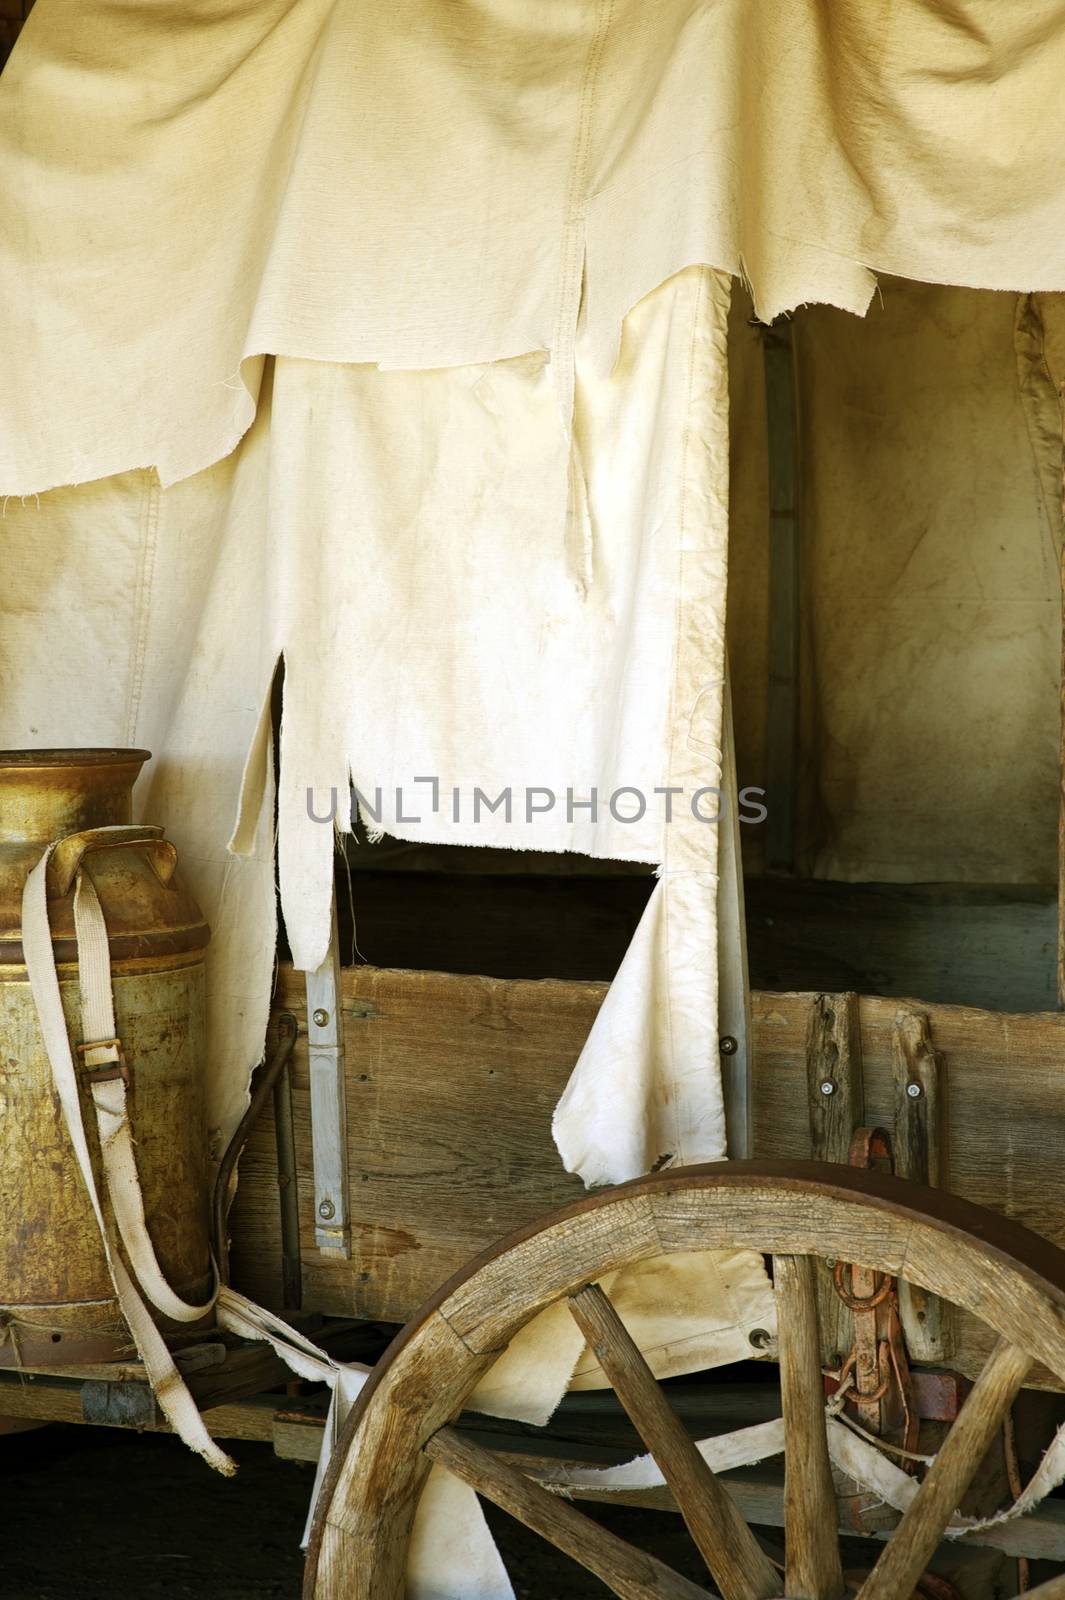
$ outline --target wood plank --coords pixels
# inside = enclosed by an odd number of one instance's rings
[[[816,994],[809,1009],[806,1040],[806,1063],[811,1152],[815,1159],[847,1163],[853,1131],[864,1123],[864,1093],[858,995],[851,993],[840,995]]]
[[[51,1381],[41,1378],[30,1378],[18,1383],[0,1380],[0,1416],[50,1423],[85,1424],[80,1384],[68,1379]],[[246,1439],[270,1442],[273,1437],[273,1420],[275,1411],[286,1403],[281,1395],[262,1395],[214,1407],[205,1413],[205,1421],[212,1436],[219,1439]],[[139,1426],[136,1431],[170,1432],[169,1426],[161,1420],[146,1426]],[[123,1426],[117,1419],[105,1425]]]
[[[844,1588],[836,1526],[838,1513],[826,1435],[815,1263],[812,1258],[782,1255],[774,1258],[774,1282],[778,1311],[778,1344],[782,1407],[785,1430],[785,1522],[786,1592],[795,1600],[836,1600]]]
[[[844,1260],[861,1251],[868,1267],[896,1276],[905,1271],[936,1292],[982,1314],[1001,1337],[1034,1354],[1065,1379],[1065,1256],[1016,1225],[937,1190],[925,1189],[876,1170],[860,1173],[847,1165],[765,1161],[731,1162],[650,1176],[587,1197],[555,1214],[549,1226],[520,1229],[446,1284],[404,1331],[366,1383],[345,1426],[345,1438],[319,1504],[308,1555],[307,1592],[323,1600],[392,1594],[403,1573],[399,1558],[415,1504],[424,1453],[436,1433],[461,1413],[488,1367],[537,1312],[623,1266],[676,1250],[758,1247],[776,1254],[807,1255],[830,1249]],[[973,1394],[987,1393],[994,1361]],[[363,1579],[353,1590],[341,1587],[362,1567]],[[336,1555],[334,1534],[342,1534],[348,1555]]]
[[[1065,1502],[1047,1499],[1033,1514],[950,1542],[952,1548],[986,1548],[1014,1558],[1065,1562]],[[783,1470],[774,1464],[768,1463],[723,1474],[720,1479],[748,1524],[784,1528]],[[612,1505],[624,1505],[662,1511],[676,1511],[670,1490],[665,1485],[644,1490],[580,1491],[574,1498]],[[900,1517],[888,1508],[880,1508],[875,1514],[863,1513],[862,1537],[877,1541],[888,1540]],[[854,1538],[856,1531],[849,1511],[842,1510],[836,1524],[839,1534]],[[555,1465],[535,1469],[548,1479]],[[529,1463],[524,1470],[534,1471]]]
[[[348,1067],[349,1153],[354,1232],[351,1262],[333,1263],[314,1247],[305,1039],[294,1053],[292,1091],[296,1127],[305,1309],[402,1322],[449,1274],[494,1239],[581,1194],[582,1185],[563,1171],[550,1136],[551,1115],[606,991],[605,985],[482,979],[364,968],[344,969],[343,989]],[[1047,1157],[1065,1122],[1065,1015],[1054,1013],[1011,1015],[913,1001],[927,1015],[930,1044],[948,1061],[950,1106],[943,1133],[943,1160],[953,1192],[1015,1218],[1065,1249],[1065,1168]],[[753,992],[754,1132],[755,1154],[807,1160],[813,1152],[807,1106],[805,1046],[813,995]],[[243,1161],[233,1221],[235,1282],[265,1304],[282,1306],[279,1207],[272,1117],[268,1108]],[[863,995],[859,1001],[866,1122],[892,1127],[895,1108],[893,1033],[899,1001]],[[994,1342],[972,1318],[957,1319],[953,1363],[971,1378],[979,1371]],[[277,1007],[302,1008],[302,981],[289,967],[280,969]],[[1057,1387],[1038,1367],[1029,1382]]]
[[[580,1180],[564,1172],[550,1136],[551,1114],[605,993],[605,986],[347,968],[342,983],[347,1079],[351,1261],[336,1260],[317,1248],[314,1231],[306,1037],[299,1038],[290,1067],[297,1158],[304,1309],[402,1323],[439,1283],[488,1242],[584,1192]],[[271,1307],[281,1305],[279,1208],[272,1113],[268,1108],[242,1159],[238,1194],[231,1217],[234,1282]],[[277,1000],[305,1025],[306,1004],[301,977],[289,967],[279,973]]]
[[[927,1014],[930,1042],[949,1064],[949,1112],[943,1129],[942,1156],[952,1192],[1016,1220],[1065,1249],[1065,1170],[1047,1156],[1065,1122],[1065,1016],[1057,1012],[1013,1015],[913,1001],[911,1005]],[[752,997],[755,1045],[755,1150],[758,1155],[800,1160],[810,1157],[811,1145],[805,1112],[806,1086],[804,1047],[812,995],[756,993]],[[866,1124],[892,1127],[895,1107],[893,1039],[897,1000],[863,995],[859,1002]],[[959,1315],[954,1321],[952,1365],[971,1379],[980,1372],[995,1339],[975,1318]],[[1031,1386],[1061,1388],[1044,1369],[1036,1366],[1027,1380]]]
[[[775,1570],[671,1408],[645,1360],[603,1290],[593,1284],[569,1298],[570,1309],[613,1388],[661,1470],[694,1541],[725,1600],[768,1600],[780,1588]]]
[[[937,1454],[914,1499],[860,1591],[858,1600],[896,1600],[899,1595],[909,1594],[926,1567],[1022,1385],[1031,1362],[1027,1354],[1003,1340],[998,1343]]]
[[[572,1507],[566,1500],[553,1495],[510,1466],[465,1439],[452,1428],[443,1428],[426,1444],[426,1453],[436,1462],[448,1468],[482,1494],[597,1576],[622,1600],[709,1600],[707,1592],[669,1569],[652,1556],[629,1545]]]
[[[896,1013],[892,1035],[893,1066],[896,1100],[892,1150],[894,1170],[900,1175],[936,1187],[945,1186],[941,1155],[941,1084],[944,1062],[931,1043],[927,1014],[910,1008],[900,1008]]]
[[[534,1440],[513,1431],[521,1425],[464,1418],[456,1425],[464,1435],[492,1450],[495,1456],[547,1485],[560,1468],[598,1468],[619,1463],[618,1451],[602,1451],[593,1444],[566,1444],[552,1439]],[[1027,1516],[951,1542],[953,1547],[988,1548],[1010,1557],[1065,1562],[1065,1503],[1051,1499]],[[717,1475],[742,1517],[751,1526],[785,1527],[783,1472],[778,1461]],[[326,1409],[313,1416],[307,1406],[301,1416],[288,1400],[278,1412],[269,1411],[275,1453],[286,1459],[317,1462],[321,1447]],[[679,1507],[665,1484],[647,1489],[573,1492],[576,1500],[676,1513]],[[884,1541],[899,1520],[898,1513],[883,1508],[863,1522],[862,1537]],[[853,1537],[856,1532],[849,1513],[836,1503],[832,1520],[839,1533]],[[219,1433],[220,1437],[271,1437],[267,1432]],[[219,1412],[211,1412],[211,1426]]]

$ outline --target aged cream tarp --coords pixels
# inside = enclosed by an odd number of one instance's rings
[[[7,502],[2,527],[8,575],[0,649],[7,685],[1,730],[10,743],[131,740],[159,751],[142,811],[165,819],[214,928],[210,986],[212,1124],[223,1139],[243,1108],[249,1065],[260,1053],[274,953],[267,705],[275,663],[284,654],[279,851],[282,899],[297,964],[314,965],[331,895],[334,837],[328,796],[346,801],[349,771],[388,829],[403,837],[570,848],[663,864],[650,905],[557,1118],[564,1158],[591,1181],[618,1181],[646,1169],[725,1153],[715,1034],[716,934],[716,797],[689,802],[719,777],[720,670],[726,527],[725,278],[696,268],[673,279],[632,312],[615,376],[586,381],[579,361],[575,428],[584,460],[583,552],[566,544],[570,454],[542,358],[419,374],[280,358],[269,363],[254,426],[226,460],[163,491],[147,472]],[[722,1275],[691,1264],[703,1334],[690,1319],[647,1329],[661,1371],[747,1353],[749,1327],[772,1320],[761,1269],[741,1261]],[[475,815],[472,788],[492,797],[512,790],[513,808]],[[538,1398],[520,1381],[530,1415],[550,1411],[557,1380]],[[236,859],[226,855],[248,750]],[[514,1372],[534,1369],[520,1340],[509,1358]],[[532,791],[558,801],[529,815],[523,797]],[[606,800],[624,788],[634,821]],[[570,1368],[582,1346],[572,1330]]]
[[[333,832],[306,804],[335,790],[345,827],[349,776],[400,838],[568,849],[657,863],[662,877],[555,1121],[562,1156],[590,1182],[724,1153],[715,1042],[716,831],[689,802],[719,783],[727,492],[726,273],[746,276],[762,317],[807,300],[863,312],[879,272],[1002,289],[1065,288],[1065,206],[1056,166],[1064,132],[1065,0],[1008,9],[989,0],[894,5],[613,0],[389,0],[388,5],[339,0],[39,0],[0,84],[0,489],[2,720],[6,744],[138,742],[158,753],[140,808],[168,824],[213,925],[210,1105],[219,1143],[239,1118],[268,1009],[274,926],[269,688],[279,655],[286,661],[277,822],[282,901],[296,962],[313,967],[327,944]],[[716,1275],[689,1261],[626,1308],[662,1372],[736,1356],[773,1313],[761,1268],[742,1256]],[[578,1340],[544,1328],[509,1352],[484,1403],[537,1415],[582,1359]],[[449,809],[476,789],[515,794],[516,815]],[[429,801],[412,824],[394,794],[420,781]],[[682,1326],[662,1310],[668,1301],[693,1310]],[[666,822],[665,795],[677,790],[680,821]]]
[[[348,773],[399,836],[518,844],[524,839],[663,863],[648,912],[603,1010],[604,1027],[585,1055],[557,1116],[559,1143],[571,1165],[601,1180],[725,1151],[719,1084],[714,1070],[716,827],[693,812],[688,799],[718,779],[727,474],[725,351],[728,279],[694,268],[667,282],[630,314],[615,375],[586,381],[579,358],[574,428],[583,454],[583,517],[566,521],[571,457],[541,357],[419,374],[279,357],[266,364],[255,423],[229,458],[165,490],[145,471],[7,501],[1,526],[8,583],[0,611],[4,740],[147,743],[160,753],[140,809],[165,820],[215,930],[210,965],[211,1115],[220,1140],[243,1107],[249,1064],[260,1051],[275,956],[268,703],[277,657],[286,658],[281,740],[281,888],[297,960],[327,916],[335,846],[327,796],[346,797]],[[608,1287],[658,1373],[665,1375],[748,1355],[753,1326],[773,1327],[773,1305],[758,1256],[675,1256],[652,1272],[621,1275]],[[568,1381],[603,1381],[564,1305],[519,1334],[477,1391],[479,1409],[545,1421]],[[471,1565],[506,1584],[470,1492],[433,1482],[415,1543],[440,1573],[439,1518],[462,1549],[458,1590],[469,1597]],[[455,823],[453,795],[468,803],[475,783],[490,797],[512,788],[517,808]],[[526,815],[521,797],[533,789],[580,799]],[[588,801],[627,788],[634,822]],[[638,802],[658,789],[676,799],[673,824]],[[236,858],[224,850],[242,792]],[[436,812],[422,774],[435,774],[443,801]]]
[[[418,368],[467,365],[550,350],[553,383],[564,403],[572,383],[574,334],[581,302],[597,371],[611,370],[624,314],[659,282],[697,261],[748,276],[762,317],[810,300],[864,311],[878,270],[923,280],[1010,289],[1060,289],[1065,273],[1058,158],[1065,132],[1060,82],[1065,43],[1063,0],[1005,6],[998,0],[902,0],[891,6],[817,0],[380,0],[38,0],[5,73],[0,130],[4,214],[0,301],[6,308],[0,427],[0,482],[15,494],[152,467],[167,485],[226,456],[251,423],[263,354]]]
[[[65,653],[93,632],[58,596],[106,581],[113,591],[95,720],[121,702],[122,728],[159,752],[152,803],[191,820],[215,804],[202,854],[219,949],[265,902],[266,682],[278,647],[289,670],[279,815],[283,903],[297,961],[313,966],[324,949],[329,862],[306,825],[306,788],[346,790],[349,765],[365,793],[392,787],[424,770],[456,784],[570,787],[675,774],[661,751],[687,715],[701,782],[714,782],[721,630],[665,618],[673,572],[651,570],[617,514],[671,426],[629,400],[594,438],[596,394],[613,395],[624,372],[623,320],[656,286],[695,262],[747,275],[761,316],[805,300],[864,310],[878,270],[994,288],[1057,288],[1065,278],[1065,240],[1055,162],[1065,111],[1056,87],[1065,50],[1065,4],[846,5],[762,4],[577,0],[544,8],[524,0],[356,5],[347,0],[264,0],[232,7],[136,0],[38,0],[0,85],[1,493],[21,496],[92,483],[49,507],[29,539],[49,574],[10,557],[7,695],[12,740],[31,741],[45,714],[88,733]],[[411,573],[402,540],[367,542],[330,496],[409,523],[415,506],[448,533],[434,575],[472,571],[481,594],[526,583],[524,538],[471,539],[468,520],[491,472],[497,492],[486,517],[529,528],[554,578],[512,633],[509,671],[461,661],[446,604],[471,593],[424,589],[425,608],[399,606],[432,564],[424,540]],[[620,1156],[562,1132],[569,1158],[590,1180],[625,1177],[652,1161],[720,1150],[723,1128],[712,1087],[712,1000],[699,977],[688,1010],[702,1009],[703,1049],[681,1072],[695,1094],[681,1125],[632,1127]],[[671,943],[666,906],[691,897],[690,881],[656,895],[598,1035],[655,1048],[655,1015],[623,1007],[629,978],[653,987]],[[557,808],[503,841],[665,861],[659,820],[569,819]],[[269,431],[270,472],[261,471],[250,433],[267,430],[273,356],[330,367],[300,418]],[[261,1030],[264,996],[244,961],[215,985],[223,1062]],[[251,750],[237,858],[217,855],[217,828],[228,829],[226,773]],[[371,640],[337,634],[335,549],[349,587],[381,626]],[[222,1066],[214,1103],[221,1137],[239,1112],[246,1063]],[[321,470],[291,472],[306,435],[333,428],[334,446]],[[616,593],[602,580],[605,543],[629,566]],[[63,639],[39,625],[42,594],[57,597]],[[556,640],[581,635],[585,656],[575,677]],[[326,503],[329,534],[304,544],[312,506]],[[438,814],[416,837],[471,838]],[[568,772],[562,730],[580,729],[583,760]],[[568,1102],[594,1127],[587,1072]],[[240,666],[222,665],[217,630],[240,640]],[[627,763],[651,729],[656,756]],[[374,407],[376,431],[354,422],[358,404]],[[465,744],[489,724],[492,754]],[[81,574],[93,538],[104,558]],[[483,814],[474,842],[496,842]],[[637,1072],[629,1102],[648,1103]],[[248,537],[218,531],[229,514]],[[550,435],[556,456],[531,461]]]

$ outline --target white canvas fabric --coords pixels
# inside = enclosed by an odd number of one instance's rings
[[[723,1115],[714,1065],[716,826],[695,819],[689,797],[718,780],[725,546],[724,280],[697,271],[675,279],[630,318],[626,365],[613,380],[580,385],[577,429],[589,462],[584,520],[566,530],[569,455],[541,360],[418,375],[281,359],[271,365],[255,424],[233,457],[165,491],[148,472],[7,502],[2,523],[6,573],[0,652],[7,687],[0,724],[5,742],[142,742],[158,752],[139,810],[165,819],[213,925],[211,1125],[224,1140],[241,1112],[248,1066],[259,1053],[273,954],[266,704],[277,659],[285,657],[279,852],[285,919],[297,966],[314,967],[324,955],[333,865],[333,828],[308,813],[327,815],[335,791],[343,823],[349,771],[389,832],[419,840],[572,849],[664,865],[663,875],[601,1024],[605,1064],[575,1084],[580,1105],[559,1115],[570,1163],[591,1181],[620,1181],[660,1161],[696,1160],[724,1153]],[[647,798],[642,821],[617,822],[607,800],[622,785]],[[473,811],[473,790],[514,792],[513,813]],[[593,576],[588,586],[575,572],[566,532],[590,544]],[[525,791],[548,789],[557,802],[527,819]],[[227,856],[245,766],[238,850]],[[623,1150],[617,1132],[592,1129],[596,1114],[628,1129]],[[435,774],[442,801],[434,813],[431,788],[412,780]],[[681,789],[668,825],[664,788]],[[460,790],[463,821],[454,822],[453,789]]]
[[[290,682],[282,739],[281,888],[298,960],[312,966],[324,947],[325,833],[302,844],[294,820],[301,790],[337,787],[430,760],[463,782],[611,778],[669,770],[661,751],[686,715],[712,779],[722,655],[714,618],[698,640],[695,603],[661,626],[674,580],[625,496],[652,515],[677,440],[681,323],[655,347],[638,329],[649,292],[693,261],[747,274],[762,316],[804,299],[864,310],[876,269],[999,288],[1057,288],[1065,274],[1053,151],[1065,111],[1052,88],[1065,43],[1065,6],[1047,1],[1022,13],[976,0],[950,10],[915,0],[886,13],[849,5],[825,28],[818,6],[595,0],[544,9],[520,0],[357,6],[349,0],[263,0],[220,14],[212,4],[39,0],[0,83],[1,300],[0,493],[23,496],[82,486],[48,501],[49,532],[6,499],[8,723],[12,743],[102,724],[153,744],[162,758],[145,801],[183,829],[216,930],[213,1015],[227,1014],[212,1100],[220,1138],[240,1113],[249,1040],[264,1023],[268,953],[241,941],[269,900],[265,678],[284,635]],[[642,1070],[622,1080],[631,1108],[655,1111],[646,1067],[660,1043],[660,1013],[627,1008],[625,995],[657,989],[676,911],[706,947],[713,845],[683,882],[667,869],[598,1031],[629,1044],[642,1032]],[[688,1072],[692,1117],[632,1123],[616,1152],[592,1149],[596,1103],[587,1073],[574,1086],[558,1124],[570,1161],[590,1178],[627,1176],[651,1160],[721,1149],[720,1095]],[[453,623],[476,629],[464,559],[484,597],[523,589],[530,601],[509,637],[511,674],[462,661]],[[557,816],[530,828],[528,843],[663,861],[652,823],[560,826]],[[712,1031],[712,976],[670,956],[671,1006]],[[358,506],[372,519],[423,518],[413,572],[402,541],[364,548]],[[219,846],[233,808],[225,771],[251,751],[239,864]],[[344,640],[342,587],[390,637]],[[68,684],[85,682],[76,639],[103,652],[89,714]],[[462,755],[471,729],[499,711],[491,754]],[[428,632],[404,603],[413,582],[436,600]],[[694,495],[724,505],[724,458]],[[561,733],[581,728],[576,769]],[[86,573],[88,539],[105,560]],[[566,652],[583,631],[583,660]]]
[[[251,423],[263,354],[415,368],[467,365],[551,350],[553,384],[566,408],[580,307],[600,374],[612,369],[625,312],[666,277],[699,261],[749,278],[763,317],[810,300],[865,310],[877,272],[995,289],[1058,289],[1065,279],[1058,156],[1065,129],[1059,83],[1065,47],[1064,0],[1005,6],[997,0],[904,0],[889,8],[848,0],[828,13],[818,0],[583,0],[548,6],[525,0],[257,0],[224,9],[206,0],[38,0],[0,83],[0,303],[6,307],[0,404],[0,486],[21,493],[153,466],[167,485],[227,455]]]
[[[327,943],[333,829],[308,817],[306,796],[337,794],[342,828],[349,775],[398,837],[586,851],[659,865],[661,880],[555,1120],[563,1159],[589,1181],[617,1181],[656,1164],[722,1155],[724,1131],[716,1053],[715,831],[681,807],[681,823],[565,812],[565,791],[714,787],[719,779],[728,462],[725,351],[727,274],[746,276],[762,317],[808,300],[864,312],[879,272],[1014,291],[1065,289],[1065,204],[1056,162],[1064,131],[1065,0],[1006,8],[992,0],[904,0],[890,8],[800,0],[574,0],[546,7],[529,0],[247,0],[39,0],[0,83],[0,550],[0,726],[5,744],[140,743],[157,751],[138,808],[166,824],[212,925],[210,1109],[216,1146],[236,1125],[264,1033],[275,948],[269,682],[285,656],[278,849],[285,916],[298,965],[315,966]],[[712,1275],[680,1260],[670,1281],[624,1289],[643,1340],[672,1372],[744,1351],[751,1323],[772,1327],[769,1288],[754,1258]],[[577,1344],[545,1340],[496,1377],[496,1405],[536,1415],[587,1362]],[[447,796],[555,790],[556,805],[525,822],[453,820]],[[403,822],[394,791],[427,774],[440,780],[442,808]],[[678,1330],[674,1305],[697,1316]]]
[[[387,831],[413,840],[581,850],[660,865],[660,880],[555,1119],[562,1159],[590,1183],[617,1182],[654,1167],[718,1158],[726,1153],[716,1039],[716,824],[718,803],[727,513],[726,277],[692,268],[650,295],[627,319],[621,364],[610,379],[594,378],[578,341],[574,437],[582,481],[580,505],[567,511],[573,457],[542,357],[419,374],[279,357],[265,367],[255,424],[227,460],[164,491],[148,472],[8,502],[3,522],[15,626],[0,633],[8,689],[0,732],[10,744],[65,740],[144,743],[159,752],[138,810],[165,822],[214,931],[209,959],[209,1112],[215,1147],[222,1148],[244,1107],[249,1068],[261,1051],[275,945],[268,703],[276,661],[285,659],[278,850],[286,927],[297,965],[314,968],[325,953],[334,862],[331,796],[345,825],[349,773]],[[714,1262],[688,1256],[620,1288],[658,1370],[667,1374],[747,1356],[751,1328],[772,1326],[773,1304],[759,1259],[740,1253]],[[565,1330],[530,1329],[493,1373],[483,1408],[545,1421],[578,1364],[583,1384],[602,1380],[567,1318]],[[512,809],[473,813],[473,791],[513,793]],[[17,626],[22,595],[35,596],[32,634]],[[556,795],[555,804],[528,814],[525,792]],[[623,787],[636,821],[608,801]]]
[[[582,519],[566,518],[570,455],[539,360],[421,375],[279,359],[266,370],[255,424],[231,458],[163,492],[149,473],[7,502],[3,531],[16,597],[34,594],[35,632],[13,636],[39,660],[46,639],[52,648],[42,678],[9,653],[5,738],[28,743],[47,725],[52,739],[151,742],[163,754],[138,809],[164,819],[212,925],[209,1108],[219,1147],[243,1108],[249,1064],[259,1053],[273,957],[269,726],[264,710],[278,655],[287,662],[281,740],[280,859],[289,935],[302,966],[317,961],[333,876],[333,827],[308,816],[353,773],[362,795],[382,790],[382,818],[399,837],[512,844],[514,828],[555,851],[566,846],[663,864],[649,910],[555,1122],[564,1156],[591,1181],[616,1181],[655,1165],[724,1155],[724,1123],[716,1068],[716,827],[691,811],[690,795],[720,786],[720,722],[728,441],[724,347],[729,280],[698,268],[666,284],[629,318],[624,366],[610,382],[577,385],[576,429],[586,466]],[[774,1326],[773,1302],[760,1257],[738,1253],[682,1255],[612,1279],[611,1295],[661,1376],[746,1357],[753,1328]],[[447,802],[414,824],[398,820],[394,789],[411,786],[410,750],[440,778],[441,796],[479,780],[488,794],[543,778],[561,791],[678,789],[672,823],[653,810],[631,825],[601,810],[488,813],[462,830]],[[489,1373],[472,1402],[487,1412],[545,1422],[569,1380],[584,1388],[604,1380],[564,1306],[531,1323]],[[510,1594],[474,1497],[436,1476],[416,1525],[411,1593],[450,1594]],[[405,430],[433,446],[424,479],[393,494],[393,453]],[[556,485],[552,545],[541,539],[542,496]],[[419,1561],[447,1535],[455,1568]],[[573,569],[573,534],[590,549],[587,576]],[[568,747],[551,719],[569,693]],[[243,858],[224,855],[235,818]],[[503,451],[511,429],[523,440],[523,455]],[[70,610],[83,624],[63,637]]]

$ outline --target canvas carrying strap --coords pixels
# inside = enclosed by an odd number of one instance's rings
[[[84,1127],[78,1081],[64,1014],[47,910],[47,868],[54,846],[50,846],[28,877],[23,894],[23,947],[27,972],[61,1110],[97,1224],[116,1297],[164,1416],[183,1441],[218,1471],[231,1476],[235,1463],[210,1437],[193,1398],[124,1263],[101,1204]],[[106,926],[92,879],[80,868],[75,879],[75,927],[78,950],[80,999],[85,1044],[81,1048],[97,1118],[104,1174],[114,1217],[131,1266],[144,1293],[163,1314],[177,1321],[196,1321],[210,1311],[215,1296],[199,1307],[182,1302],[165,1281],[147,1231],[126,1102],[126,1068],[116,1035]]]
[[[215,1294],[202,1304],[188,1304],[173,1292],[161,1270],[147,1228],[128,1111],[127,1088],[128,1071],[116,1032],[107,930],[93,881],[83,870],[78,872],[75,883],[74,913],[77,944],[82,1028],[85,1042],[78,1048],[96,1114],[105,1179],[117,1227],[141,1289],[158,1311],[175,1322],[196,1322],[208,1314],[214,1305]]]

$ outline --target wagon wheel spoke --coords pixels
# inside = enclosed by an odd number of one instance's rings
[[[1025,1600],[1065,1600],[1065,1574],[1050,1579],[1028,1592]]]
[[[909,1600],[1035,1359],[1065,1382],[1065,1253],[1010,1221],[934,1190],[879,1174],[828,1164],[730,1162],[684,1172],[673,1171],[589,1197],[487,1254],[442,1289],[413,1320],[369,1378],[352,1410],[316,1509],[304,1600],[392,1600],[403,1591],[410,1536],[429,1466],[435,1460],[584,1566],[621,1600],[706,1600],[714,1584],[728,1600],[767,1600],[783,1591],[792,1600],[845,1600],[839,1591],[838,1514],[831,1498],[825,1457],[836,1428],[824,1426],[810,1260],[833,1255],[889,1277],[917,1270],[925,1290],[977,1317],[999,1340],[921,1484],[909,1478],[908,1503],[860,1591],[860,1600]],[[765,1250],[776,1259],[783,1419],[787,1569],[779,1582],[739,1513],[698,1454],[605,1296],[594,1285],[602,1275],[682,1251]],[[546,1307],[567,1303],[666,1479],[713,1574],[701,1588],[588,1519],[536,1477],[536,1465],[513,1466],[438,1424],[461,1413],[501,1351]],[[1038,1591],[1038,1600],[1065,1600],[1065,1583],[1055,1579]],[[573,1484],[573,1493],[597,1493],[591,1484]]]
[[[591,1285],[570,1296],[569,1307],[615,1392],[658,1465],[695,1542],[725,1600],[765,1600],[780,1593],[779,1577],[730,1497],[711,1470],[668,1403],[645,1360],[600,1286]]]
[[[785,1440],[785,1489],[784,1493],[786,1594],[794,1600],[837,1600],[844,1590],[838,1535],[838,1513],[827,1444],[814,1259],[809,1256],[774,1256],[774,1285],[778,1310],[778,1353]]]
[[[1030,1356],[1003,1338],[995,1347],[932,1464],[925,1479],[859,1593],[859,1600],[897,1600],[897,1596],[910,1593],[939,1543],[952,1516],[992,1442],[1032,1364]]]
[[[487,1498],[592,1572],[623,1600],[710,1600],[708,1593],[649,1554],[628,1544],[574,1508],[569,1502],[547,1491],[490,1452],[470,1442],[451,1427],[444,1427],[424,1446],[427,1454]]]

